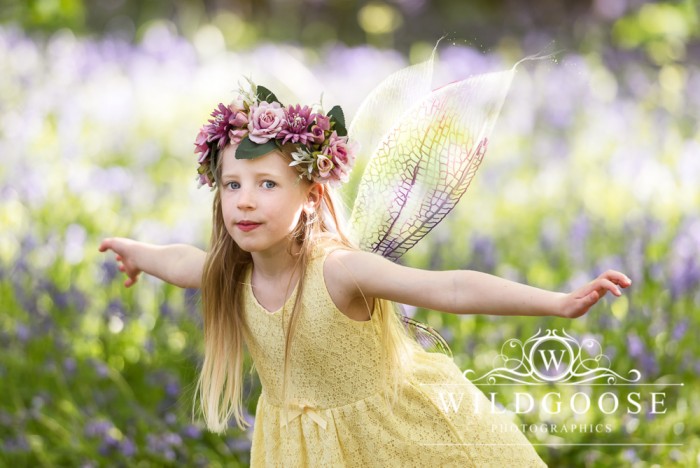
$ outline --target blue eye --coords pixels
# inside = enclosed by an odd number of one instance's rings
[[[231,189],[236,189],[240,188],[240,184],[237,182],[230,182],[226,184],[227,187]]]
[[[267,180],[263,182],[264,189],[265,188],[270,189],[274,188],[277,184],[275,182],[268,180]]]

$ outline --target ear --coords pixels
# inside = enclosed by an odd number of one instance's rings
[[[320,208],[321,203],[324,193],[324,188],[323,184],[317,182],[313,182],[310,186],[307,191],[307,198],[303,208],[306,213],[310,214]]]

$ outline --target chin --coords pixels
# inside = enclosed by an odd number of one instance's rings
[[[252,243],[246,242],[239,242],[235,240],[234,241],[239,248],[244,251],[250,253],[257,252],[261,250],[262,249]]]

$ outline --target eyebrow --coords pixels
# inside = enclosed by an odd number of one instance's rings
[[[278,177],[281,175],[277,174],[274,174],[266,172],[257,172],[253,174],[257,177]],[[222,178],[235,177],[239,175],[240,174],[234,173],[227,173],[222,175]]]

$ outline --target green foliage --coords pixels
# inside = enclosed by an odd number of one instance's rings
[[[334,121],[335,125],[334,129],[338,136],[344,136],[348,135],[345,122],[345,117],[341,107],[339,106],[335,106],[326,114]]]
[[[241,141],[235,152],[236,159],[253,159],[268,153],[276,149],[277,147],[274,140],[270,140],[263,144],[256,144],[250,140],[249,136],[245,136]]]

